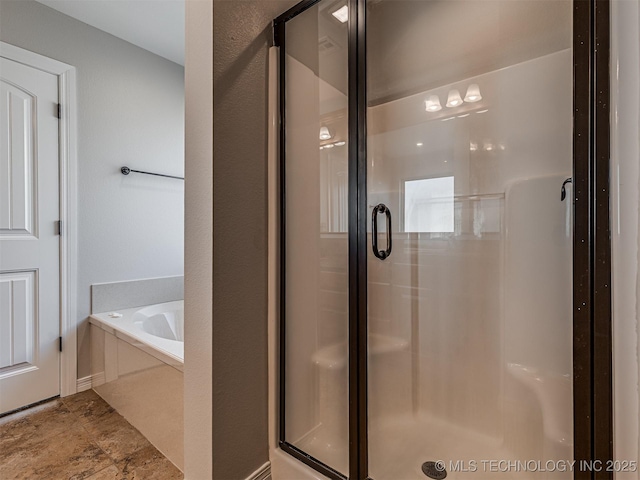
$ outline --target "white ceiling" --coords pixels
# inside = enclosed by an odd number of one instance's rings
[[[158,55],[184,66],[185,26],[184,0],[36,0],[43,4]]]

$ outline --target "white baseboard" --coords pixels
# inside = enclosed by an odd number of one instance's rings
[[[96,374],[77,379],[77,393],[79,393],[90,389],[95,386],[99,386],[105,383],[105,372],[101,372]]]
[[[247,480],[271,480],[271,467],[270,462],[266,462],[266,463],[245,479]]]
[[[106,383],[105,371],[92,375],[92,387],[97,387],[102,385]]]
[[[88,390],[92,388],[92,378],[91,376],[87,376],[82,378],[77,379],[77,392],[79,393]]]

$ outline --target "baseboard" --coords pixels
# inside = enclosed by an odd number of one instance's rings
[[[96,374],[77,379],[77,393],[79,393],[90,389],[94,386],[99,386],[105,383],[105,372],[101,372]]]
[[[102,385],[106,383],[106,379],[105,372],[103,371],[92,375],[92,387],[97,387]]]
[[[247,480],[271,480],[271,467],[270,462],[267,462],[257,470],[245,479]]]
[[[88,390],[92,388],[92,378],[91,376],[87,376],[82,378],[77,379],[77,393],[79,393]]]

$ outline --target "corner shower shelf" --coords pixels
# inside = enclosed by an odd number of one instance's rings
[[[346,342],[325,347],[317,351],[312,357],[313,362],[320,367],[331,370],[344,368],[347,362],[348,352]],[[400,338],[377,334],[371,334],[369,337],[369,354],[373,355],[396,352],[408,349],[409,341]]]

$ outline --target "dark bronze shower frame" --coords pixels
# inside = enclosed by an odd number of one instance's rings
[[[579,462],[600,460],[604,466],[613,456],[611,265],[611,246],[609,192],[610,184],[610,57],[610,0],[573,0],[574,123],[573,144],[573,194],[574,216],[573,277],[573,386],[574,410],[574,458]],[[348,0],[349,12],[349,108],[349,434],[349,480],[368,480],[367,393],[367,277],[366,124],[366,0]],[[285,144],[286,138],[285,57],[286,22],[323,0],[304,0],[274,20],[274,45],[279,47],[280,169],[280,250],[279,445],[286,452],[331,479],[346,480],[344,475],[288,442],[285,436],[285,327],[285,248]],[[577,469],[573,472],[575,480],[612,480],[614,472]]]

